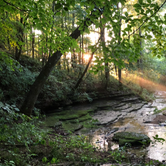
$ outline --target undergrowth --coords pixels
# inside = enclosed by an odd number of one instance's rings
[[[23,114],[19,114],[19,109],[14,105],[2,104],[4,103],[0,102],[0,147],[1,145],[0,154],[0,165],[19,166],[24,166],[28,164],[37,163],[37,165],[47,165],[66,161],[79,162],[89,162],[91,163],[102,162],[102,159],[94,147],[87,142],[85,136],[73,136],[73,135],[66,137],[50,132],[46,129],[42,129],[41,124],[43,123],[38,119],[44,117],[38,116],[33,116],[29,117]]]

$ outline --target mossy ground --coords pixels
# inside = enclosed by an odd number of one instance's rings
[[[96,120],[92,119],[93,118],[89,115],[93,113],[95,109],[90,109],[88,110],[68,110],[51,114],[51,115],[46,116],[46,119],[44,121],[44,125],[48,127],[49,127],[53,128],[51,129],[60,130],[62,134],[64,132],[61,131],[64,131],[66,133],[68,133],[76,131],[80,129],[84,128],[84,131],[86,127],[86,129],[98,127],[94,122],[96,122]]]

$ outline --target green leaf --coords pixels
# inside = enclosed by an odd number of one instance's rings
[[[15,111],[21,111],[17,108],[14,108]]]
[[[134,7],[138,9],[139,8],[140,9],[141,8],[140,4],[135,4]]]
[[[143,4],[143,0],[139,0],[139,4]]]
[[[55,6],[55,10],[57,10],[63,7],[62,6],[60,3],[59,4],[58,2]]]
[[[128,12],[125,12],[125,16],[128,17]]]
[[[42,160],[42,162],[47,162],[47,158],[45,157],[43,157]]]
[[[66,7],[63,8],[65,9],[63,10],[68,11],[68,8]]]

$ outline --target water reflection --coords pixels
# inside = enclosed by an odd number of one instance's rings
[[[98,130],[96,131],[94,132],[96,133],[92,133],[88,135],[88,139],[90,139],[88,141],[92,143],[90,144],[92,144],[99,149],[102,150],[108,151],[108,146],[109,148],[108,144],[107,139],[106,141],[105,135],[102,130]]]
[[[106,137],[107,133],[112,129],[116,127],[120,128],[119,129],[119,131],[125,131],[134,132],[143,133],[149,136],[151,140],[155,140],[152,138],[157,135],[158,135],[159,138],[164,138],[166,141],[166,127],[162,126],[160,126],[157,124],[146,124],[144,123],[140,124],[140,121],[137,121],[136,118],[124,118],[126,119],[122,119],[115,123],[111,125],[106,128],[101,129],[92,134],[89,135],[89,141],[94,145],[99,148],[99,149],[108,151],[109,150],[114,150],[120,147],[119,146],[119,145],[112,142],[111,140],[112,134],[108,137]],[[149,158],[161,161],[166,160],[166,142],[162,143],[157,142],[154,144],[155,143],[151,143],[149,147],[147,149],[148,153],[147,154]],[[132,149],[132,153],[134,153],[139,154],[141,150],[139,149]]]

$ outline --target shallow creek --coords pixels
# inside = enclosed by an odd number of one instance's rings
[[[143,101],[138,97],[129,94],[125,95],[125,94],[113,96],[109,98],[105,99],[100,99],[96,100],[91,103],[85,104],[86,103],[76,105],[65,109],[67,109],[69,114],[67,119],[71,119],[70,113],[75,111],[90,110],[95,110],[92,116],[93,119],[97,119],[96,126],[97,124],[97,129],[89,129],[82,127],[78,129],[74,134],[84,134],[87,136],[87,140],[92,144],[102,150],[108,151],[111,150],[118,149],[119,145],[111,141],[113,136],[116,132],[124,131],[140,133],[145,134],[153,141],[153,137],[157,135],[160,138],[166,139],[166,92],[162,91],[157,91],[154,95],[156,99],[152,102],[148,103]],[[165,163],[166,159],[166,141],[163,144],[158,142],[154,144],[152,143],[146,148],[130,148],[127,150],[129,155],[135,155],[139,157],[146,155],[148,158],[161,161]],[[51,114],[51,116],[48,116],[47,119],[48,126],[55,125],[55,120],[57,120],[57,114]],[[59,120],[64,120],[63,114]],[[81,118],[82,121],[87,118]],[[66,110],[64,113],[66,116]],[[76,123],[76,126],[80,125]]]
[[[93,130],[88,133],[88,137],[90,142],[97,147],[107,151],[113,149],[119,148],[119,145],[112,142],[111,138],[115,132],[124,131],[134,132],[146,134],[150,139],[154,141],[153,136],[158,135],[159,138],[163,138],[166,140],[166,116],[163,115],[165,111],[155,114],[153,113],[157,110],[160,110],[166,107],[166,92],[159,91],[154,94],[156,98],[153,102],[149,103],[145,103],[137,99],[132,98],[124,99],[118,103],[116,102],[104,101],[106,103],[98,102],[98,107],[102,108],[101,110],[96,112],[96,113],[93,117],[94,119],[98,119],[100,123],[105,126],[94,131]],[[151,145],[146,149],[142,150],[140,148],[130,149],[130,153],[145,154],[145,150],[149,158],[161,161],[166,160],[166,141],[162,145],[162,143],[149,144]],[[103,106],[107,106],[108,110],[105,110],[107,108]],[[116,107],[114,106],[116,103]]]

